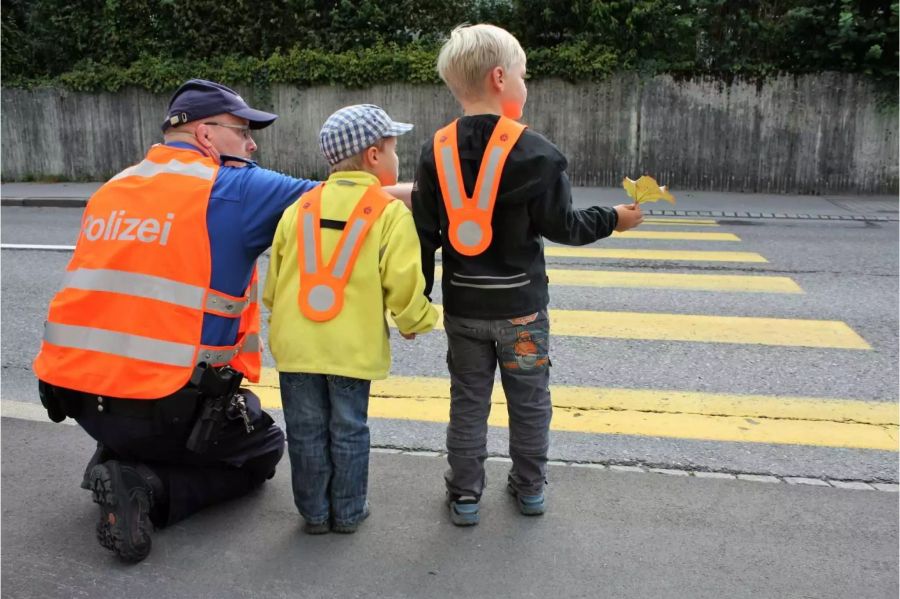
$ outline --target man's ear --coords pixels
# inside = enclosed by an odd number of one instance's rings
[[[205,151],[209,156],[213,158],[216,162],[220,162],[220,154],[215,146],[209,137],[210,128],[206,125],[200,124],[194,129],[194,135],[197,142]]]
[[[202,124],[196,126],[193,132],[194,136],[197,141],[203,148],[207,149],[212,147],[212,143],[209,137],[209,126]]]

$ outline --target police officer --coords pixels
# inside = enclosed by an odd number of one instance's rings
[[[256,381],[260,373],[259,310],[256,298],[256,259],[270,244],[282,211],[318,183],[260,168],[249,158],[257,148],[252,133],[273,123],[278,116],[251,108],[236,92],[215,82],[194,79],[183,84],[172,96],[163,126],[164,143],[153,146],[141,162],[115,175],[92,196],[85,209],[81,232],[60,289],[51,302],[40,352],[34,363],[42,400],[53,420],[72,417],[99,444],[81,485],[90,489],[101,511],[96,533],[100,543],[126,561],[141,561],[151,549],[150,523],[161,529],[207,506],[246,494],[272,476],[284,449],[284,435],[249,392],[234,394],[241,375]],[[232,398],[228,412],[203,446],[188,448],[200,414],[218,397]],[[409,185],[394,191],[409,197]]]

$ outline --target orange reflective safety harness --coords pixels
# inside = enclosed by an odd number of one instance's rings
[[[434,137],[434,155],[439,182],[449,221],[448,237],[454,249],[462,255],[475,256],[484,252],[490,245],[492,238],[492,217],[503,168],[510,152],[526,127],[511,118],[500,116],[485,150],[475,185],[473,198],[467,197],[461,170],[457,140],[457,120],[437,131]]]
[[[211,254],[206,218],[211,191],[220,166],[212,159],[188,150],[159,145],[152,147],[143,161],[114,176],[93,195],[84,212],[81,233],[61,288],[51,301],[40,352],[33,363],[38,378],[52,385],[113,398],[154,399],[168,396],[186,385],[200,362],[215,366],[232,363],[251,379],[259,376],[259,312],[249,293],[239,298],[210,288]],[[203,318],[205,313],[241,320],[235,346],[206,346],[201,343]]]
[[[367,234],[384,209],[393,199],[376,184],[369,186],[355,206],[343,229],[342,235],[327,266],[323,264],[322,257],[320,213],[322,194],[327,184],[323,183],[305,194],[299,199],[297,232],[298,240],[298,265],[300,276],[300,290],[298,299],[301,312],[309,319],[318,322],[326,322],[339,314],[343,306],[345,288]]]

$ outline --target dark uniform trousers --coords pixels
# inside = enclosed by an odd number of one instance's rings
[[[285,434],[261,408],[258,397],[243,389],[254,431],[247,433],[242,419],[228,420],[214,443],[201,455],[185,448],[197,409],[198,395],[196,390],[186,388],[160,400],[118,400],[54,387],[54,393],[65,398],[72,416],[85,431],[122,461],[142,463],[151,469],[162,481],[164,489],[163,497],[156,497],[150,517],[155,526],[162,527],[175,523],[208,506],[241,496],[258,487],[274,474],[276,465],[284,454]]]

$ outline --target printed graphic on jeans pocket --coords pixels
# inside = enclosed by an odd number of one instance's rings
[[[546,337],[544,333],[531,330],[527,327],[520,327],[517,332],[515,341],[503,347],[503,367],[509,370],[532,370],[545,367],[549,364],[549,359],[547,349]]]

